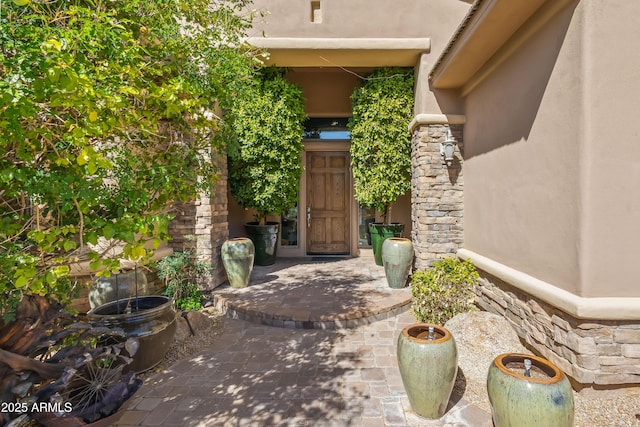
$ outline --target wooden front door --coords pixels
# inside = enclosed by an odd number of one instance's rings
[[[350,225],[349,152],[307,152],[307,204],[306,208],[307,220],[307,252],[313,254],[347,254],[350,250]]]

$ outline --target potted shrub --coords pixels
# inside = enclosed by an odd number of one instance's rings
[[[301,89],[285,80],[282,70],[268,68],[259,72],[254,82],[243,90],[232,104],[227,114],[230,126],[231,136],[228,144],[229,180],[233,196],[243,207],[257,210],[256,221],[244,225],[248,235],[255,245],[255,264],[260,265],[270,265],[275,262],[280,224],[267,221],[267,214],[279,215],[296,204],[298,197],[299,182],[302,172],[300,157],[303,147],[302,141],[306,116],[304,112],[304,102]]]
[[[410,190],[411,176],[411,146],[408,125],[412,117],[414,100],[413,93],[413,70],[400,68],[383,68],[375,71],[369,76],[363,86],[355,89],[351,97],[352,105],[352,117],[348,123],[352,142],[350,151],[356,201],[362,206],[382,212],[384,223],[374,223],[369,227],[376,264],[383,265],[381,257],[381,244],[386,237],[402,237],[403,224],[392,223],[391,209],[397,198]]]

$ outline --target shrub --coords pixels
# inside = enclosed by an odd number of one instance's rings
[[[412,309],[417,321],[442,325],[451,318],[460,313],[474,310],[474,289],[479,276],[474,266],[469,260],[463,261],[450,257],[433,263],[432,267],[428,270],[422,270],[415,272],[412,276]]]
[[[187,250],[183,252],[176,252],[169,256],[164,258],[158,262],[157,269],[159,278],[164,280],[166,285],[163,295],[167,296],[173,299],[177,309],[184,310],[199,310],[202,306],[202,294],[198,285],[211,271],[211,267],[207,262],[197,260],[191,251]]]

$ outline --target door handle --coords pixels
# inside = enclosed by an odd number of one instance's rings
[[[311,207],[309,206],[308,205],[306,209],[307,215],[307,227],[310,227],[311,215]]]

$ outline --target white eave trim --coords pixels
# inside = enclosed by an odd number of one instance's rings
[[[591,298],[581,297],[559,288],[547,282],[543,281],[476,253],[467,249],[461,249],[456,252],[458,257],[464,260],[469,259],[478,268],[500,279],[514,287],[547,303],[579,319],[606,320],[640,320],[640,297],[597,297]]]
[[[466,115],[448,114],[417,114],[410,123],[408,127],[410,132],[414,132],[415,128],[421,125],[442,124],[464,124],[466,120]]]
[[[431,48],[431,42],[430,38],[306,38],[284,37],[251,37],[247,39],[247,43],[259,48],[268,49],[291,50],[297,49],[310,50],[415,50],[428,52]]]

